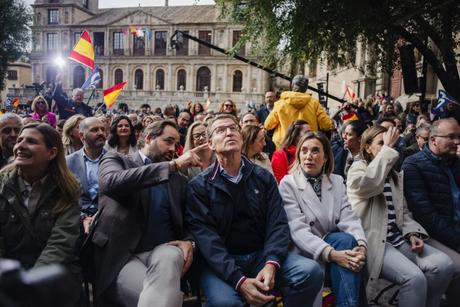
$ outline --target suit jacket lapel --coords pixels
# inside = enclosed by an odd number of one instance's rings
[[[83,149],[81,149],[78,155],[78,159],[77,166],[78,177],[80,180],[83,192],[88,190],[88,184],[86,170],[86,166]]]
[[[308,207],[315,216],[317,220],[323,229],[323,231],[327,231],[327,226],[326,221],[328,217],[327,216],[324,211],[323,205],[319,199],[311,186],[308,182],[304,175],[300,171],[293,174],[302,199],[302,205]]]
[[[140,190],[140,200],[144,213],[148,213],[149,212],[150,194],[150,188],[147,188]],[[138,151],[131,155],[130,156],[135,165],[134,166],[135,167],[139,167],[144,165],[144,163]],[[133,166],[128,165],[128,168]]]

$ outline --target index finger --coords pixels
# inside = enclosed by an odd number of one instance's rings
[[[205,144],[202,144],[190,150],[190,151],[195,153],[207,148],[208,148],[208,144],[207,143],[203,143]]]

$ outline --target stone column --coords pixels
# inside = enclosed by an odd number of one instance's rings
[[[172,65],[170,64],[168,64],[168,69],[167,74],[165,77],[165,86],[164,90],[167,91],[174,91],[174,88],[172,84],[174,83],[173,72]]]

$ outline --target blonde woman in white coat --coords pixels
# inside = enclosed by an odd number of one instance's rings
[[[347,189],[349,200],[355,212],[360,218],[368,240],[368,259],[367,266],[369,277],[367,288],[367,296],[372,301],[376,299],[380,286],[378,280],[382,278],[400,286],[398,298],[398,306],[439,306],[441,297],[447,287],[453,273],[452,261],[447,255],[424,243],[423,239],[428,237],[426,231],[416,222],[412,219],[407,207],[403,194],[403,180],[402,175],[395,172],[393,167],[398,160],[399,155],[394,146],[400,135],[395,127],[386,128],[379,126],[373,126],[365,131],[362,136],[361,145],[362,160],[353,163],[348,173],[347,182]]]
[[[366,306],[366,301],[361,272],[364,265],[367,251],[367,243],[364,232],[359,219],[352,210],[346,195],[346,189],[341,176],[333,174],[333,156],[329,140],[320,132],[309,132],[301,139],[297,147],[296,160],[290,174],[284,177],[280,184],[279,188],[287,215],[292,239],[301,255],[326,263],[330,270],[332,288],[335,295],[335,306]]]

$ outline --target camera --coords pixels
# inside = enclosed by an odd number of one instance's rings
[[[67,307],[76,306],[80,296],[80,292],[75,290],[76,281],[74,276],[66,270],[63,266],[56,264],[52,264],[37,268],[27,271],[23,269],[18,261],[6,259],[0,259],[0,307],[25,307],[46,306]]]

